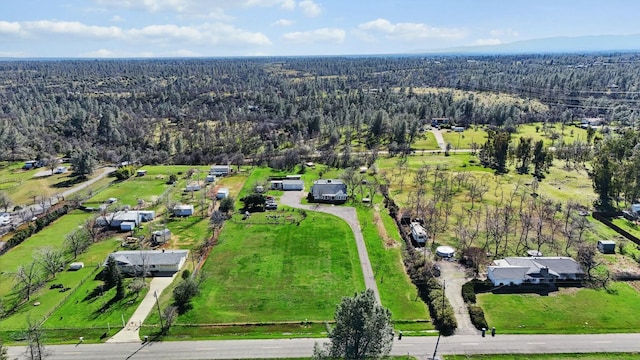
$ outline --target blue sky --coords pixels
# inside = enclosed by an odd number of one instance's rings
[[[640,34],[640,0],[535,0],[400,0],[396,1],[368,0],[7,0],[0,2],[0,57],[170,57],[195,56],[330,55],[412,53],[453,47],[498,44],[531,39],[565,36]]]

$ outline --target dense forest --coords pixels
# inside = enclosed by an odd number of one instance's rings
[[[299,162],[305,155],[318,151],[331,153],[326,159],[338,159],[337,154],[349,153],[354,143],[373,150],[381,148],[408,150],[426,119],[446,117],[458,125],[487,124],[508,128],[524,122],[570,122],[583,117],[603,117],[607,122],[635,126],[640,98],[640,54],[618,54],[445,57],[353,57],[121,60],[0,61],[0,159],[5,160],[44,159],[53,156],[73,156],[81,153],[103,162],[138,161],[145,163],[240,163],[249,159],[258,162],[286,161],[286,166]],[[511,94],[522,101],[485,101],[480,93]]]

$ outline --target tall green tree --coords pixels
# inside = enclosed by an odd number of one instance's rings
[[[351,297],[344,297],[335,312],[335,326],[329,334],[330,343],[321,346],[316,344],[314,350],[314,359],[379,359],[388,355],[392,346],[394,334],[391,324],[391,312],[376,302],[374,294],[370,288]]]

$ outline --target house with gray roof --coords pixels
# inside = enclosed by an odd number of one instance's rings
[[[188,255],[188,250],[134,250],[130,251],[119,251],[109,254],[105,261],[104,266],[111,256],[114,259],[121,273],[133,276],[144,272],[148,275],[155,276],[170,276],[179,271],[184,264]]]
[[[537,284],[551,284],[564,281],[578,281],[584,279],[585,273],[581,266],[574,259],[567,257],[509,257],[504,259],[494,260],[493,264],[487,268],[487,277],[495,286],[510,285]]]
[[[319,179],[321,180],[316,180],[312,186],[308,197],[309,201],[317,202],[336,203],[344,203],[347,199],[347,186],[340,179]]]

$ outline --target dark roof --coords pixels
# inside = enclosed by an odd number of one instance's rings
[[[133,250],[131,251],[120,251],[110,254],[109,257],[113,257],[118,264],[124,266],[160,265],[177,265],[181,262],[182,258],[186,258],[189,250]]]
[[[512,278],[516,277],[529,278],[536,278],[541,276],[541,269],[547,268],[550,275],[558,277],[564,277],[561,275],[572,277],[575,275],[583,275],[584,272],[580,265],[573,259],[568,257],[510,257],[497,261],[498,265],[488,267],[490,272],[491,271],[495,278]]]
[[[311,189],[313,196],[317,198],[323,195],[334,195],[340,193],[346,194],[347,188],[345,184],[341,180],[337,179],[321,179],[315,181]]]

